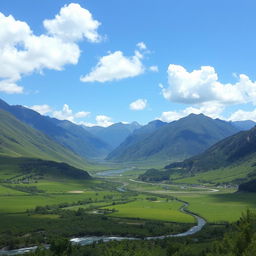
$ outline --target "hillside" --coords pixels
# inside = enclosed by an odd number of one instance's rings
[[[111,147],[101,140],[97,138],[81,127],[83,126],[76,125],[68,121],[63,121],[48,117],[49,116],[43,116],[38,113],[37,112],[22,106],[9,106],[5,101],[0,100],[0,108],[14,115],[17,119],[40,131],[47,135],[60,144],[84,158],[91,158],[104,157],[111,149]]]
[[[2,174],[7,170],[9,170],[8,175],[8,179],[7,177],[4,184],[21,183],[28,183],[30,179],[37,180],[42,180],[42,178],[50,177],[56,179],[60,180],[62,178],[82,180],[86,180],[91,179],[91,176],[85,171],[74,167],[62,162],[61,163],[47,160],[19,157],[21,158],[17,158],[2,156],[0,156],[0,172],[4,178],[6,176]]]
[[[136,122],[133,122],[129,124],[120,123],[116,123],[108,127],[99,127],[101,126],[88,127],[84,126],[84,130],[85,129],[95,136],[104,141],[114,149],[115,148],[121,144],[124,140],[136,130],[140,128],[142,126]]]
[[[19,121],[15,117],[8,113],[0,109],[0,155],[4,156],[21,157],[28,157],[39,158],[61,162],[65,162],[80,168],[84,168],[87,164],[84,160],[59,144],[53,141],[48,137],[42,133]]]
[[[166,165],[166,169],[175,168],[179,167],[184,169],[189,172],[193,173],[206,171],[228,166],[240,163],[246,162],[253,158],[256,152],[256,127],[255,127],[248,131],[242,131],[234,135],[222,140],[211,147],[203,153],[197,156],[188,159],[182,162],[178,163],[174,163],[167,166]]]
[[[144,127],[136,131],[124,141],[121,145],[108,155],[107,159],[114,161],[124,161],[155,160],[164,160],[175,161],[184,159],[202,152],[209,147],[218,141],[239,131],[239,130],[230,123],[217,119],[212,119],[201,114],[199,115],[192,114],[179,120],[167,124],[160,121],[155,121]],[[155,122],[158,122],[154,128],[150,130],[151,124],[156,124]]]
[[[151,134],[161,127],[168,124],[159,120],[155,120],[142,127],[141,128],[136,130],[129,136],[115,149],[108,155],[106,159],[109,160],[119,161],[123,160],[128,161],[130,160],[133,161],[131,151],[133,147],[135,151],[136,149],[136,145],[140,146],[140,143],[142,143],[144,139],[145,139]]]

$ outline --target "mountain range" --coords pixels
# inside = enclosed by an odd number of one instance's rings
[[[106,159],[106,161],[117,162],[131,162],[158,161],[170,162],[181,161],[190,157],[201,153],[217,142],[242,130],[247,130],[256,124],[252,121],[229,122],[218,119],[213,119],[201,114],[197,115],[193,114],[170,123],[163,122],[159,120],[154,120],[143,126],[135,122],[129,124],[119,123],[114,124],[108,127],[99,127],[101,126],[87,127],[76,124],[66,120],[60,120],[46,116],[41,115],[35,111],[25,107],[17,105],[12,106],[1,100],[0,101],[0,109],[5,110],[1,112],[1,119],[8,119],[9,128],[2,127],[2,145],[9,145],[2,148],[3,153],[9,155],[23,156],[45,158],[45,159],[61,161],[62,156],[69,154],[65,159],[78,159],[73,161],[77,163],[83,162],[83,164],[90,160]],[[55,153],[50,153],[49,149],[41,149],[51,144],[51,148],[55,147]],[[38,133],[33,138],[32,144],[28,137],[29,133],[33,134]],[[22,147],[22,143],[26,143],[31,143],[29,145]],[[25,138],[21,144],[19,139],[24,137]],[[5,133],[10,130],[10,134]],[[30,132],[30,128],[34,132]]]
[[[167,169],[176,168],[180,168],[187,172],[194,174],[199,172],[203,172],[233,165],[241,165],[242,163],[251,161],[253,163],[256,156],[256,126],[248,131],[242,131],[234,135],[224,139],[218,142],[201,154],[191,158],[187,159],[182,162],[173,163],[165,167]],[[256,159],[255,162],[256,165]]]
[[[154,160],[166,160],[173,161],[182,160],[202,152],[218,141],[224,138],[239,132],[241,129],[232,123],[217,119],[212,119],[202,114],[196,115],[191,113],[190,115],[170,123],[165,123],[158,120],[154,121],[143,127],[137,130],[130,136],[118,147],[108,155],[107,159],[114,161],[129,161]]]
[[[120,123],[116,123],[110,126],[106,127],[97,126],[89,127],[84,126],[84,130],[85,129],[92,134],[108,144],[113,149],[120,145],[124,140],[136,130],[142,127],[139,123],[135,122],[133,122],[129,124]]]

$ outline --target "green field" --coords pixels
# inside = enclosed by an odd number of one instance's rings
[[[22,195],[26,195],[27,193],[20,191],[5,187],[5,186],[0,185],[0,196],[7,196]]]
[[[190,204],[188,209],[198,214],[210,222],[232,222],[237,221],[246,210],[249,209],[256,210],[256,199],[255,194],[251,193],[219,193],[213,194],[208,194],[177,194],[177,197],[188,202]]]
[[[103,200],[103,197],[106,193],[103,192],[98,195],[95,194],[95,192],[87,192],[83,194],[69,194],[57,195],[53,195],[45,196],[47,195],[19,196],[1,196],[0,198],[1,202],[0,207],[0,213],[21,213],[26,212],[27,209],[32,209],[36,207],[37,206],[54,205],[64,203],[70,203],[91,198],[95,200]]]
[[[177,201],[173,200],[167,202],[160,198],[155,201],[141,200],[137,200],[133,202],[118,205],[114,205],[110,207],[105,207],[105,209],[114,209],[117,211],[110,214],[113,216],[119,217],[149,219],[157,220],[174,222],[191,223],[195,222],[195,219],[191,216],[187,214],[180,212],[179,210],[183,204]]]

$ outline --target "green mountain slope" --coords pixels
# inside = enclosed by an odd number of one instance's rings
[[[184,183],[216,183],[214,184],[227,183],[239,184],[256,179],[256,127],[255,127],[248,131],[242,131],[215,144],[203,153],[180,162],[173,163],[165,167],[166,171],[171,177],[172,181]],[[249,185],[251,188],[251,183]]]
[[[240,164],[244,162],[247,162],[255,157],[256,151],[256,127],[255,127],[248,131],[243,131],[236,134],[227,138],[222,140],[211,147],[203,153],[197,156],[188,159],[182,162],[178,163],[174,163],[166,166],[167,169],[172,168],[182,168],[189,172],[193,173],[216,169],[236,164]]]
[[[161,127],[167,124],[159,120],[155,120],[142,127],[141,128],[136,130],[129,136],[115,149],[108,155],[106,159],[108,160],[119,161],[123,160],[128,161],[134,161],[131,151],[136,151],[138,146],[139,148],[141,144],[141,143],[154,132]]]
[[[68,121],[59,120],[45,116],[43,116],[36,112],[30,109],[26,108],[22,106],[9,106],[5,101],[0,100],[0,109],[4,110],[14,115],[17,119],[40,131],[47,135],[60,144],[84,158],[92,158],[103,157],[107,155],[110,151],[111,147],[101,140],[97,138],[81,127],[83,126],[76,125]]]
[[[53,141],[48,137],[42,133],[17,120],[14,116],[0,109],[0,155],[4,156],[21,157],[28,157],[39,158],[61,162],[65,162],[80,168],[84,168],[87,164],[84,160],[59,144]]]
[[[144,127],[138,130],[135,138],[133,137],[135,133],[127,138],[125,142],[120,145],[117,149],[110,153],[107,159],[115,161],[135,161],[152,159],[150,160],[164,160],[175,161],[184,159],[202,152],[209,147],[218,141],[237,132],[239,130],[230,123],[217,119],[212,119],[201,114],[199,115],[192,114],[177,121],[157,127],[148,133],[139,133]]]

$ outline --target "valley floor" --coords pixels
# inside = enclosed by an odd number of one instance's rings
[[[184,232],[194,225],[196,219],[180,210],[185,201],[189,204],[188,209],[202,217],[209,223],[207,229],[214,224],[221,226],[239,219],[242,213],[249,209],[256,209],[256,199],[253,193],[237,193],[234,189],[226,188],[209,187],[202,185],[176,184],[146,183],[136,180],[137,176],[145,170],[141,170],[132,168],[121,172],[114,172],[110,175],[98,174],[95,179],[84,181],[61,178],[45,177],[25,183],[6,183],[2,177],[6,178],[5,171],[1,171],[0,196],[1,203],[0,208],[0,248],[13,248],[30,246],[36,244],[46,244],[56,237],[60,236],[68,238],[91,235],[98,236],[106,235],[115,236],[128,236],[138,238],[152,236],[159,236],[167,234],[175,234]]]

